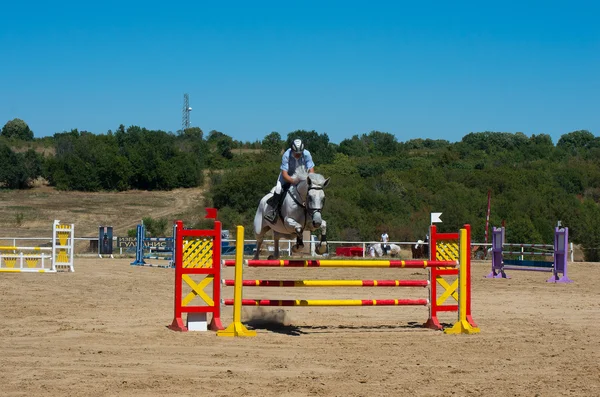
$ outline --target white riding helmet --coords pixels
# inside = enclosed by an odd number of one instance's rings
[[[304,145],[301,139],[295,139],[292,144],[291,147],[292,151],[295,153],[303,153],[304,149]]]

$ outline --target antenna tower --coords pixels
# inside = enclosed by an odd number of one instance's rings
[[[184,130],[190,127],[190,113],[192,109],[189,105],[189,96],[186,92],[184,95],[184,102],[182,112],[182,130]]]

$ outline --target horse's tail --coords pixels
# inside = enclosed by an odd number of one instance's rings
[[[257,235],[261,233],[263,227],[264,213],[264,212],[266,208],[266,201],[271,195],[271,193],[269,193],[263,197],[259,202],[256,212],[254,220],[254,231],[255,235]]]

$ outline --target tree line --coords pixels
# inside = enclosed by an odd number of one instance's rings
[[[426,237],[430,212],[443,212],[443,230],[456,230],[466,223],[472,224],[474,241],[484,241],[488,190],[492,197],[490,226],[506,225],[507,241],[551,243],[557,221],[569,227],[571,240],[582,245],[586,260],[600,260],[600,138],[585,130],[565,133],[555,145],[547,134],[528,136],[522,133],[474,132],[453,143],[445,140],[417,139],[399,142],[393,134],[377,131],[353,136],[336,144],[330,142],[327,134],[302,130],[290,132],[284,138],[277,132],[268,133],[260,142],[239,142],[219,131],[211,131],[205,137],[202,129],[196,127],[173,133],[132,126],[127,128],[121,125],[117,130],[98,135],[74,130],[39,139],[24,135],[6,134],[4,127],[0,139],[0,183],[7,188],[24,189],[36,178],[41,176],[58,189],[89,191],[141,189],[147,190],[195,187],[209,184],[207,205],[218,207],[220,219],[227,228],[240,224],[250,229],[258,201],[276,183],[282,151],[297,137],[302,138],[316,163],[316,171],[330,178],[323,215],[328,223],[328,238],[342,240],[374,240],[385,230],[396,241],[413,241]],[[39,146],[50,148],[49,154],[39,154]],[[37,144],[37,151],[26,145]]]

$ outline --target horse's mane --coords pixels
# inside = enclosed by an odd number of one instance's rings
[[[298,179],[300,181],[305,181],[308,177],[309,173],[305,166],[304,165],[300,165],[302,166],[297,167],[294,173],[294,177]]]
[[[322,185],[326,182],[326,178],[320,174],[314,173],[309,173],[305,166],[302,165],[295,170],[294,177],[298,179],[300,181],[305,181],[310,178],[312,183],[318,185]]]

